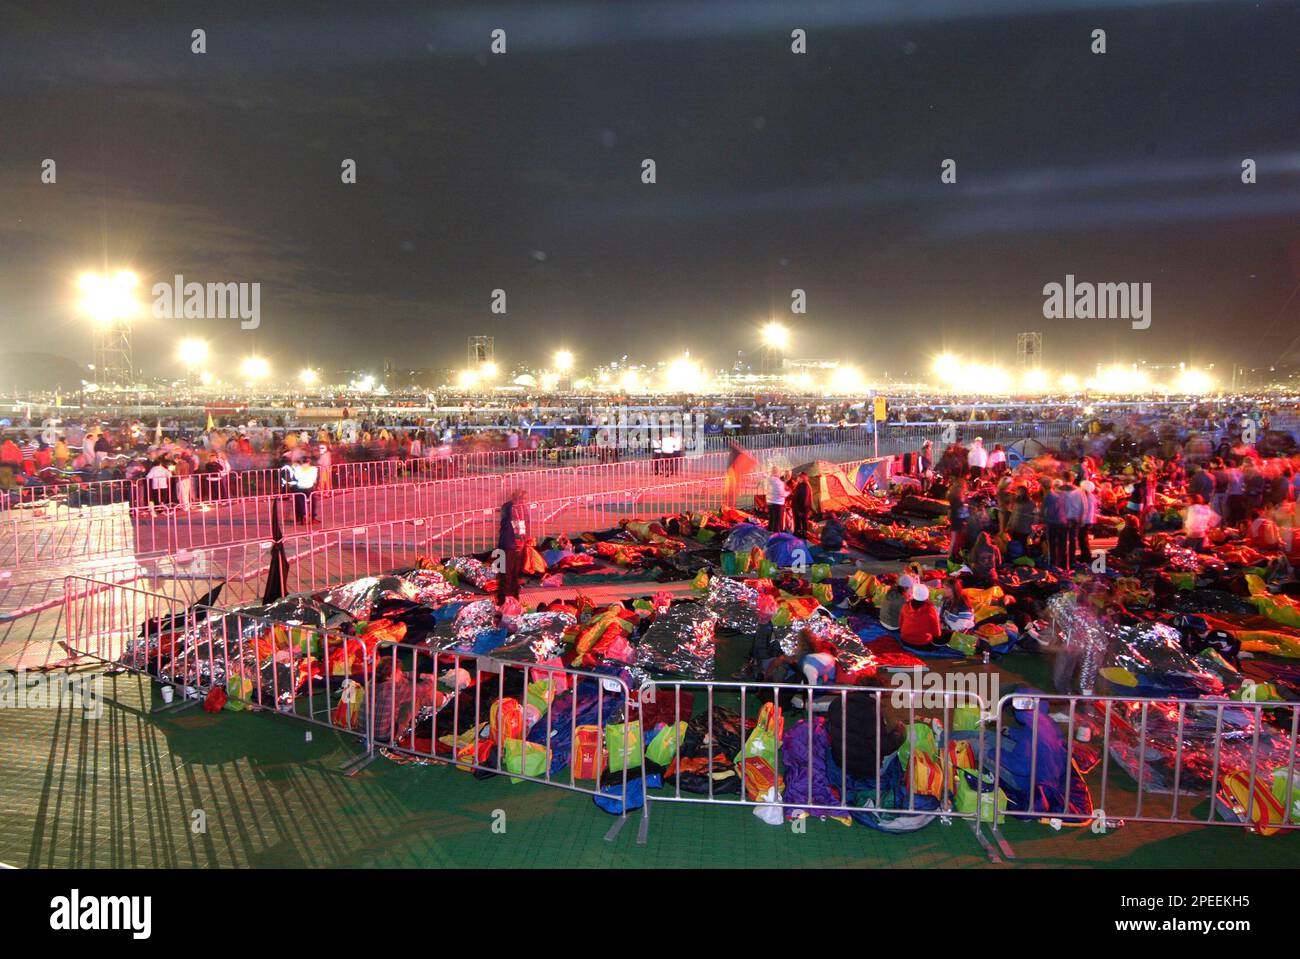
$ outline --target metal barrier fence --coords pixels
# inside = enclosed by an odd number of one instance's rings
[[[394,457],[386,456],[332,463],[321,483],[322,488],[337,489],[405,482],[429,482],[471,475],[509,473],[625,462],[645,463],[659,457],[653,450],[639,446],[628,448],[592,445],[546,449],[489,450],[465,453],[441,452],[438,447],[419,457]],[[143,478],[86,480],[79,475],[48,469],[49,481],[22,485],[13,496],[0,496],[0,510],[42,505],[49,510],[72,509],[121,504],[143,506],[149,502],[148,482]],[[194,502],[224,501],[252,496],[271,496],[283,490],[282,471],[277,465],[219,472],[200,472],[190,475],[190,495]],[[769,452],[806,446],[862,445],[870,442],[870,431],[858,428],[750,435],[735,438],[752,443],[754,451]],[[730,438],[706,436],[703,448],[687,452],[687,459],[727,451]],[[173,482],[168,500],[178,499]]]
[[[71,654],[119,670],[147,676],[161,684],[165,703],[156,712],[176,711],[194,705],[220,686],[235,707],[265,710],[359,738],[364,750],[341,768],[353,773],[372,761],[378,748],[417,760],[489,772],[591,795],[615,804],[621,815],[605,838],[613,840],[628,817],[629,783],[645,776],[640,748],[625,736],[614,780],[595,774],[585,786],[581,769],[569,760],[572,748],[594,735],[602,751],[611,725],[637,721],[627,713],[635,703],[625,680],[611,674],[559,666],[495,660],[408,643],[366,639],[313,623],[294,624],[233,610],[201,605],[187,606],[180,599],[122,584],[71,576],[66,586],[65,642]],[[546,732],[540,744],[527,739],[538,721]],[[538,771],[532,761],[539,751],[545,765]],[[450,677],[450,692],[438,689]]]
[[[402,642],[382,642],[374,656],[367,696],[371,751],[377,748],[421,762],[453,765],[458,769],[493,773],[591,796],[613,805],[618,818],[604,838],[613,841],[625,823],[632,799],[630,787],[645,779],[644,753],[639,741],[627,731],[640,720],[630,714],[636,701],[624,679],[609,673],[551,665],[493,659]],[[642,823],[637,842],[646,842],[650,804],[641,799]],[[610,756],[611,726],[624,732]],[[574,759],[575,749],[586,761]]]
[[[970,743],[968,757],[977,778],[985,767],[984,738],[946,739],[943,733],[954,729],[954,708],[965,707],[982,716],[987,706],[978,694],[954,691],[912,691],[862,686],[818,685],[655,679],[638,691],[643,715],[647,704],[667,703],[672,714],[671,728],[692,720],[702,727],[705,745],[720,741],[715,726],[720,705],[732,703],[743,743],[734,758],[708,748],[704,764],[695,763],[697,772],[706,776],[707,792],[695,795],[683,794],[680,774],[675,777],[669,794],[647,792],[647,803],[718,803],[825,816],[921,817],[905,825],[909,831],[928,823],[932,818],[969,820],[976,839],[995,862],[999,857],[981,830],[993,815],[980,800],[963,809],[953,804],[957,777],[966,775],[949,743]],[[913,732],[921,722],[937,732],[938,760],[925,777],[884,749],[888,727],[886,704],[906,717],[906,733],[896,737],[914,751],[922,748]],[[776,764],[783,741],[796,739],[803,748],[802,771],[792,772],[787,760],[784,781]],[[778,714],[789,707],[792,727],[783,733],[784,717],[765,729],[749,725],[750,718],[762,723],[761,704],[770,704]],[[716,774],[737,767],[738,792],[716,790]],[[677,737],[669,772],[682,769],[681,738]],[[886,770],[889,762],[899,762],[898,777],[886,792]],[[750,750],[752,731],[772,738],[760,747]],[[854,740],[866,739],[872,746],[865,758]],[[703,699],[704,724],[691,712]],[[685,715],[681,706],[686,696],[690,704]],[[664,717],[662,707],[654,715]]]
[[[393,483],[344,488],[318,489],[310,493],[277,491],[272,494],[221,500],[187,500],[179,506],[168,495],[162,502],[122,508],[105,507],[69,513],[56,511],[11,511],[0,523],[0,566],[23,567],[68,560],[135,554],[161,554],[270,536],[273,505],[279,500],[283,522],[317,522],[326,529],[498,505],[513,488],[522,488],[532,500],[549,500],[581,494],[632,489],[690,479],[704,483],[720,480],[726,472],[730,454],[717,453],[694,457],[678,457],[559,469],[537,470],[506,476],[495,474],[416,483]],[[820,453],[861,454],[849,448],[794,447],[760,452],[756,457],[763,468],[775,463],[791,465]]]
[[[1000,781],[1011,778],[1029,799],[1021,808],[1008,808],[1007,817],[1090,824],[1095,831],[1104,831],[1117,821],[1202,826],[1233,826],[1254,830],[1253,818],[1275,799],[1282,810],[1272,809],[1268,829],[1300,830],[1300,776],[1296,768],[1300,702],[1254,702],[1223,699],[1147,699],[1117,696],[1034,693],[1006,695],[998,703],[994,763]],[[1023,727],[1025,715],[1033,717],[1027,751],[1008,747],[1005,731],[1013,716]],[[1092,808],[1080,806],[1071,791],[1081,785],[1098,798]],[[1114,781],[1115,766],[1134,786],[1129,790],[1118,790]],[[1230,781],[1238,791],[1235,810],[1222,799]],[[1013,856],[996,823],[992,832],[1005,856]],[[1064,725],[1064,757],[1057,742],[1046,743],[1060,734]],[[1192,807],[1208,799],[1204,814],[1193,814]]]
[[[495,506],[286,535],[283,542],[290,562],[288,590],[297,591],[321,588],[360,577],[378,575],[399,567],[412,565],[417,555],[458,556],[489,552],[497,545],[499,508]],[[535,539],[610,528],[619,521],[653,519],[676,512],[719,511],[728,495],[719,481],[708,477],[634,489],[592,493],[530,502],[530,533]],[[188,551],[173,555],[173,577],[206,584],[209,589],[224,581],[226,594],[241,603],[254,602],[268,568],[270,540],[263,539]],[[739,485],[737,500],[750,499],[762,480],[762,472],[749,473]],[[865,460],[842,464],[849,471]]]
[[[179,711],[204,700],[215,687],[220,687],[235,708],[263,709],[359,738],[367,751],[343,764],[343,770],[356,771],[373,758],[372,712],[364,707],[364,693],[375,656],[363,640],[319,624],[290,624],[245,612],[203,605],[188,605],[186,600],[127,585],[70,576],[65,586],[65,645],[73,658],[100,662],[110,669],[148,676],[162,685],[164,702],[156,712]]]
[[[1101,833],[1124,821],[1186,826],[1231,826],[1260,832],[1300,829],[1297,759],[1300,704],[1033,693],[1002,696],[990,729],[983,699],[972,692],[658,679],[633,692],[623,679],[596,671],[480,657],[384,639],[374,643],[317,625],[292,626],[250,614],[200,606],[126,585],[73,577],[65,590],[67,645],[74,654],[152,677],[182,696],[163,708],[180,709],[223,684],[237,703],[273,711],[359,737],[365,749],[344,768],[359,769],[382,747],[399,756],[501,774],[603,798],[622,814],[609,839],[638,801],[631,784],[651,772],[664,777],[664,790],[645,790],[640,842],[645,840],[651,803],[706,803],[826,816],[876,816],[888,832],[918,828],[934,817],[965,820],[992,861],[1016,857],[1000,826],[1007,818],[1084,824]],[[906,749],[918,752],[926,723],[934,729],[934,761],[899,760],[887,784],[886,716],[907,720]],[[649,768],[644,749],[661,725],[670,728],[670,748]],[[601,777],[612,725],[622,726],[616,775]],[[966,706],[984,718],[972,731],[958,736],[955,709]],[[782,716],[761,726],[767,742],[752,739],[767,702]],[[704,781],[704,791],[687,795],[681,777],[691,772]],[[718,785],[729,767],[735,792]],[[575,767],[572,750],[587,749]],[[996,846],[982,835],[988,824]],[[1021,735],[1008,739],[1013,721]]]

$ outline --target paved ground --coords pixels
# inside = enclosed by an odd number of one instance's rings
[[[352,779],[336,769],[358,751],[355,740],[268,714],[188,711],[156,715],[157,690],[139,677],[123,675],[106,680],[104,715],[95,722],[69,710],[0,710],[0,862],[31,867],[389,866],[404,867],[778,867],[986,866],[988,860],[966,825],[935,823],[914,834],[897,836],[813,819],[803,833],[763,824],[746,809],[653,804],[647,844],[636,845],[636,818],[610,843],[603,838],[614,821],[584,796],[498,777],[482,781],[449,768],[400,766],[382,758]],[[1299,836],[1256,837],[1234,829],[1129,825],[1104,835],[1013,821],[1005,829],[1021,867],[1293,867],[1300,852]],[[195,832],[196,810],[205,818],[206,831]],[[503,812],[506,832],[492,831]]]

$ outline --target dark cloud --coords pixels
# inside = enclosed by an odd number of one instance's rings
[[[657,357],[684,345],[722,362],[747,344],[747,332],[797,286],[808,291],[810,314],[797,323],[799,354],[854,357],[872,372],[916,370],[942,347],[1010,360],[1016,331],[1042,329],[1049,364],[1080,365],[1122,356],[1253,362],[1277,358],[1263,331],[1293,330],[1300,257],[1294,224],[1300,178],[1295,7],[1285,4],[923,0],[895,3],[250,4],[120,3],[0,4],[0,307],[13,348],[84,354],[84,326],[71,314],[71,278],[86,265],[132,263],[149,282],[171,278],[261,282],[263,327],[254,334],[219,326],[207,332],[230,361],[253,348],[285,360],[364,365],[389,357],[420,366],[459,363],[468,333],[495,333],[505,360],[544,356],[559,338],[588,358]],[[1155,313],[1150,331],[1042,320],[1041,287],[1070,273],[1091,280],[1152,282]],[[136,350],[146,368],[166,369],[173,328],[142,328]],[[510,53],[489,56],[487,32],[506,28]],[[789,54],[790,28],[809,30],[809,54]],[[59,161],[58,186],[38,183],[42,158]],[[1110,53],[1089,54],[1089,32],[1107,28]],[[939,161],[958,159],[958,184],[940,185]],[[1259,161],[1259,184],[1240,184],[1241,158]],[[208,54],[189,53],[189,31],[208,30]],[[492,316],[489,293],[507,289],[510,313]],[[358,184],[339,183],[342,158],[358,160]],[[642,158],[657,160],[658,184],[639,183]]]

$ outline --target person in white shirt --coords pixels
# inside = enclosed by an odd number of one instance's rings
[[[680,435],[675,431],[670,431],[663,436],[661,447],[661,452],[667,460],[666,471],[671,475],[676,474],[680,468],[679,460],[682,449],[682,443]]]
[[[988,471],[996,476],[1007,467],[1007,455],[1001,444],[995,444],[994,448],[988,455],[986,466]]]
[[[784,523],[784,506],[787,494],[787,488],[779,467],[773,467],[766,483],[766,495],[768,510],[768,523],[769,531],[773,533],[782,531]]]
[[[1198,552],[1204,552],[1206,538],[1210,529],[1218,525],[1220,518],[1204,501],[1200,495],[1194,495],[1184,514],[1184,534],[1186,538],[1186,546]]]
[[[982,437],[977,437],[973,442],[967,457],[970,476],[975,477],[981,476],[988,464],[988,454],[983,445]]]
[[[318,467],[308,459],[291,464],[292,486],[296,522],[301,524],[306,522],[308,501],[311,506],[311,521],[317,521],[317,499],[312,495],[315,491],[319,475]]]
[[[170,499],[170,491],[172,476],[171,471],[162,459],[157,459],[147,472],[145,477],[148,489],[151,510],[165,508]]]

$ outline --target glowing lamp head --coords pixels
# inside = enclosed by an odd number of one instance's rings
[[[574,354],[565,348],[556,352],[554,356],[554,364],[557,371],[566,372],[572,370],[575,360]]]
[[[181,340],[178,346],[178,355],[183,365],[189,370],[202,364],[209,358],[209,345],[205,340],[194,338],[187,338]]]
[[[249,356],[242,361],[240,369],[243,378],[250,383],[263,379],[270,374],[270,364],[264,357],[256,356]]]
[[[765,346],[774,350],[783,350],[789,347],[790,335],[789,329],[777,321],[771,321],[762,328],[762,341]]]
[[[78,278],[78,286],[81,293],[80,309],[96,323],[108,324],[139,315],[143,310],[133,291],[138,283],[138,277],[133,272],[122,270],[109,275],[84,274]]]

